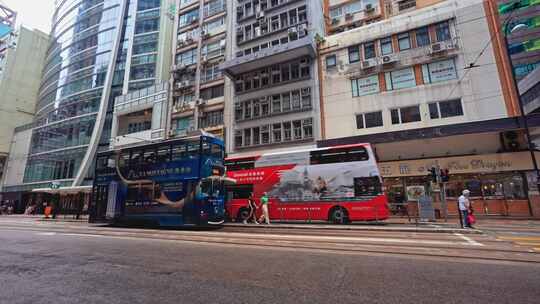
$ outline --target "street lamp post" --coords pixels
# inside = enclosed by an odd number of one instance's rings
[[[508,34],[518,31],[528,27],[524,24],[516,24],[509,31],[509,26],[512,19],[508,19],[505,23],[503,28],[504,32],[503,34],[506,51],[506,56],[509,63],[512,76],[513,83],[516,91],[521,114],[520,117],[523,122],[526,135],[527,144],[533,165],[534,172],[536,173],[536,181],[537,191],[540,191],[540,172],[536,160],[534,145],[531,139],[529,127],[528,125],[527,114],[525,113],[523,104],[517,81],[513,63],[509,51]],[[528,203],[529,213],[532,217],[533,214],[532,207],[530,200],[527,200]]]

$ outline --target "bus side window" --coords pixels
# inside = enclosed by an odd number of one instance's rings
[[[162,162],[166,162],[170,161],[171,156],[170,149],[171,148],[170,145],[166,145],[158,147],[157,154],[157,161],[161,163]]]
[[[135,166],[140,164],[142,159],[142,151],[138,150],[134,151],[132,151],[130,159],[130,166]]]
[[[370,196],[379,195],[381,192],[381,184],[378,176],[372,176],[370,177],[360,177],[354,178],[354,191],[356,197],[365,196]]]
[[[190,158],[197,158],[199,154],[199,143],[197,142],[188,142],[187,145],[187,157]]]
[[[172,150],[172,160],[181,160],[186,158],[187,156],[187,145],[184,143],[181,143],[173,145]]]
[[[118,166],[121,170],[122,169],[129,165],[130,155],[130,153],[128,152],[123,152],[120,154]]]
[[[156,153],[155,148],[151,148],[146,150],[145,149],[143,156],[144,154],[144,162],[145,164],[150,163],[155,163],[156,161]]]

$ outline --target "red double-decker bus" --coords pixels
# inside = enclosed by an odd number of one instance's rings
[[[227,176],[236,179],[237,184],[228,188],[228,200],[226,209],[230,218],[237,221],[243,221],[249,213],[246,201],[251,194],[259,205],[262,193],[267,192],[269,199],[269,217],[274,220],[325,220],[335,223],[346,223],[350,221],[360,221],[383,220],[389,217],[387,198],[382,190],[382,182],[373,152],[369,144],[356,144],[352,145],[264,154],[247,157],[232,157],[225,160]]]

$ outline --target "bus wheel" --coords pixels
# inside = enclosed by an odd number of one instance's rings
[[[241,208],[238,212],[236,220],[238,222],[242,222],[248,218],[249,216],[249,209],[245,208]]]
[[[335,207],[330,211],[329,218],[330,222],[334,223],[335,224],[344,224],[348,223],[348,214],[345,208],[341,207]]]

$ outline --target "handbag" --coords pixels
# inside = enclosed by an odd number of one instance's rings
[[[473,214],[469,214],[467,217],[467,220],[470,225],[471,223],[471,225],[476,223],[476,219],[474,215]]]

